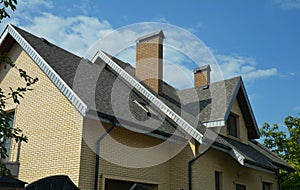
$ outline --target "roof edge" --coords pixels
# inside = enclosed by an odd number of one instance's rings
[[[38,66],[44,73],[61,92],[71,103],[81,115],[85,115],[88,109],[87,106],[77,95],[65,82],[50,66],[27,41],[23,37],[15,28],[12,24],[9,23],[6,27],[0,39],[0,46],[5,38],[6,38],[9,33],[12,37],[22,48],[28,55]]]
[[[248,96],[246,92],[244,84],[241,76],[239,76],[239,79],[233,94],[224,117],[224,121],[226,121],[232,109],[234,102],[237,98],[237,96],[239,92],[240,89],[242,89],[243,95],[245,99],[247,107],[249,108],[249,112],[254,128],[257,135],[256,139],[257,138],[259,138],[260,134],[254,114],[251,106],[250,103]],[[248,132],[248,129],[247,130]]]

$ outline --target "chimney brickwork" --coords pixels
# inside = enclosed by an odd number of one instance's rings
[[[137,39],[136,50],[136,76],[157,93],[162,95],[163,91],[163,43],[164,35],[162,31],[150,34]]]
[[[194,68],[194,86],[197,87],[205,85],[208,85],[210,82],[210,75],[211,69],[209,65],[204,65],[204,66],[196,68],[195,70]]]

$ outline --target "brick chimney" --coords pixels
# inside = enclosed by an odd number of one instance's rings
[[[208,85],[210,82],[210,75],[211,69],[209,65],[205,65],[194,69],[194,86],[197,87],[205,85]]]
[[[163,39],[165,38],[164,34],[162,30],[143,36],[137,39],[136,44],[136,76],[157,93],[162,95],[163,91]]]

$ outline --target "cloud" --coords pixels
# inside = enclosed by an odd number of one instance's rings
[[[38,15],[32,16],[28,22],[20,22],[20,17],[10,21],[36,35],[42,37],[55,44],[80,56],[91,58],[97,50],[103,50],[128,62],[135,66],[135,42],[137,38],[148,33],[162,29],[164,31],[166,38],[164,42],[164,80],[180,89],[192,87],[193,75],[193,68],[206,64],[210,64],[212,68],[212,81],[223,80],[222,74],[217,71],[222,71],[224,78],[241,75],[247,80],[251,80],[269,77],[277,74],[277,68],[263,69],[256,68],[256,61],[252,58],[235,55],[217,55],[214,57],[209,48],[207,48],[203,42],[194,35],[187,31],[165,23],[147,23],[137,24],[114,30],[112,25],[106,20],[101,20],[95,17],[83,16],[65,17],[59,16],[46,12],[42,12]],[[46,6],[51,8],[51,5],[44,1],[33,1],[33,6]],[[216,64],[215,57],[220,64]],[[86,54],[87,50],[91,54]]]
[[[293,110],[298,111],[300,111],[300,106],[297,106],[293,108]]]
[[[34,17],[32,20],[32,22],[21,26],[22,27],[38,36],[43,37],[57,45],[74,53],[82,56],[88,49],[92,43],[96,41],[103,36],[112,31],[112,28],[109,22],[105,20],[100,21],[99,19],[92,17],[83,16],[69,17],[62,17],[56,16],[50,13],[42,13],[42,16]]]
[[[256,60],[250,57],[245,57],[238,55],[217,55],[215,56],[218,62],[224,77],[225,78],[241,75],[244,79],[249,81],[257,79],[265,78],[277,75],[278,73],[277,68],[261,69],[256,68]]]
[[[39,7],[45,7],[50,9],[54,8],[53,2],[50,0],[21,0],[23,1],[18,1],[18,5],[17,9],[20,10],[24,10],[25,8],[28,12],[28,9],[30,9],[34,10]]]
[[[300,0],[272,0],[282,8],[287,10],[292,9],[299,9],[300,7]]]

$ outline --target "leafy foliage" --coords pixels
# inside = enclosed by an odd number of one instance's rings
[[[17,0],[0,0],[0,4],[2,4],[2,8],[0,10],[0,24],[2,19],[3,20],[5,18],[10,18],[10,16],[7,11],[8,8],[9,10],[9,8],[13,11],[15,11],[16,10]]]
[[[14,139],[17,143],[22,141],[27,142],[28,138],[22,134],[22,130],[18,128],[11,128],[10,123],[12,119],[10,116],[10,114],[5,111],[5,107],[7,99],[13,99],[13,103],[19,104],[20,102],[20,98],[24,98],[24,94],[28,91],[32,90],[31,86],[37,82],[39,78],[33,78],[27,74],[24,70],[17,68],[17,66],[13,64],[12,60],[9,58],[7,54],[0,54],[0,63],[10,67],[14,69],[17,69],[19,73],[21,78],[23,78],[24,82],[24,85],[15,89],[11,88],[9,92],[6,95],[3,90],[0,88],[0,140],[0,159],[1,161],[6,159],[9,155],[8,156],[8,151],[5,146],[6,140],[10,139]],[[6,165],[2,162],[0,162],[0,175],[10,175],[10,171],[6,168]]]
[[[284,122],[285,126],[279,127],[276,123],[272,126],[265,122],[261,129],[261,133],[263,138],[264,145],[279,156],[293,167],[295,171],[289,174],[284,175],[282,181],[282,185],[283,189],[288,189],[294,187],[300,187],[300,117],[287,116]],[[281,171],[281,174],[284,174],[284,171]]]
[[[34,78],[28,75],[25,70],[18,68],[9,57],[6,53],[0,53],[0,64],[5,64],[3,68],[10,67],[18,70],[20,76],[24,81],[24,85],[16,88],[17,89],[10,88],[9,92],[5,93],[0,87],[0,175],[10,175],[11,173],[3,162],[9,155],[5,145],[7,140],[13,139],[17,142],[27,142],[28,138],[22,134],[22,130],[18,128],[12,128],[10,124],[12,118],[10,114],[5,111],[5,107],[7,99],[12,99],[14,103],[19,104],[20,102],[20,98],[24,98],[24,94],[28,91],[32,90],[31,86],[37,82],[39,78]],[[2,4],[2,8],[0,10],[0,23],[5,18],[10,18],[10,16],[7,11],[7,10],[11,9],[12,11],[16,11],[17,0],[0,0],[0,7]]]

